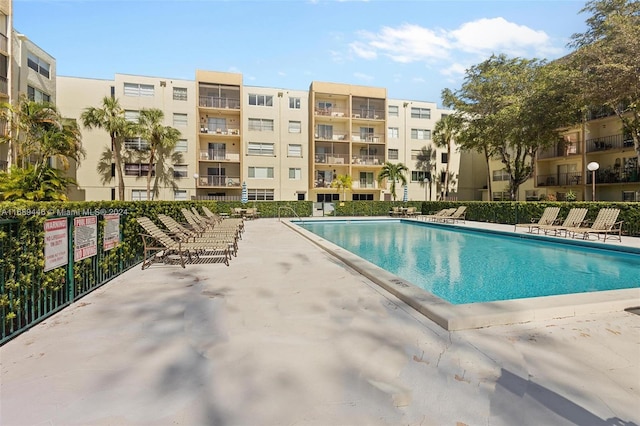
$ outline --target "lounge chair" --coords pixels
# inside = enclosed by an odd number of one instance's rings
[[[217,255],[223,257],[223,261],[228,267],[231,256],[228,244],[218,242],[183,242],[178,238],[174,238],[160,228],[152,221],[146,217],[138,217],[136,220],[148,234],[140,234],[143,241],[144,249],[142,268],[143,270],[155,262],[161,261],[168,263],[172,256],[177,256],[182,267],[185,268],[185,257],[192,261],[192,256],[198,257],[201,254]]]
[[[211,220],[205,220],[204,217],[195,214],[191,211],[183,207],[181,211],[187,222],[196,232],[205,232],[213,230],[216,227],[222,227],[226,229],[237,229],[239,238],[241,238],[241,233],[244,232],[244,223],[242,219],[228,219],[218,222]]]
[[[517,231],[517,228],[522,227],[527,227],[529,233],[532,233],[534,229],[538,229],[542,225],[546,226],[555,224],[558,215],[561,207],[546,207],[541,217],[537,219],[532,219],[531,223],[525,224],[515,224],[515,228],[514,231]]]
[[[566,238],[567,234],[567,228],[573,228],[578,227],[582,224],[587,213],[588,209],[584,208],[571,208],[562,224],[558,225],[541,225],[537,226],[538,232],[543,231],[546,236],[553,231],[554,236],[562,236],[563,231]]]
[[[393,208],[389,211],[389,215],[392,216],[398,216],[402,215],[402,212],[401,207],[391,207]]]
[[[238,234],[235,230],[222,228],[221,226],[220,229],[216,228],[212,231],[204,232],[197,231],[187,225],[181,224],[174,219],[164,214],[159,214],[158,218],[172,234],[178,238],[183,242],[198,242],[203,243],[207,242],[224,243],[228,244],[231,251],[237,257],[238,243]]]
[[[456,210],[456,208],[449,208],[447,209],[443,209],[433,214],[426,215],[425,214],[424,219],[428,221],[437,221],[449,216],[451,216]]]
[[[567,228],[566,232],[571,233],[575,239],[577,234],[582,234],[582,239],[588,239],[591,234],[596,235],[599,241],[601,233],[604,237],[602,241],[606,242],[608,234],[612,238],[617,238],[620,242],[621,240],[622,225],[623,221],[617,221],[621,209],[609,208],[604,208],[599,211],[597,216],[593,223],[590,227],[577,227]]]
[[[418,214],[417,207],[413,206],[408,206],[404,214],[408,217],[413,217],[417,215]]]
[[[457,221],[461,221],[464,223],[465,219],[467,206],[460,206],[449,216],[445,216],[441,219],[437,219],[444,222],[448,222],[451,221],[451,223],[455,223]]]

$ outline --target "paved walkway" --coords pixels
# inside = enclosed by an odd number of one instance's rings
[[[183,269],[178,266],[156,265],[145,271],[135,268],[0,348],[0,425],[23,425],[538,425],[640,425],[640,315],[623,312],[448,333],[273,218],[249,221],[237,256],[228,267],[221,264],[195,264]]]

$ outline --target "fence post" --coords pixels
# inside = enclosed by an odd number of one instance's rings
[[[67,299],[69,303],[73,302],[75,298],[74,270],[74,247],[73,240],[74,242],[73,227],[73,216],[67,216],[68,249],[67,275],[66,279],[68,287],[67,290]]]

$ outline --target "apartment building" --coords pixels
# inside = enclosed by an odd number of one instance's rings
[[[410,168],[408,194],[410,200],[435,199],[439,193],[427,189],[439,186],[440,174],[448,161],[454,177],[459,174],[460,155],[454,147],[451,158],[447,158],[445,149],[437,149],[436,175],[425,187],[425,172],[415,169],[416,156],[422,147],[432,145],[431,136],[435,123],[446,111],[437,109],[435,103],[388,99],[384,88],[321,82],[312,82],[308,91],[266,87],[244,86],[241,74],[200,70],[196,70],[195,81],[119,74],[112,81],[58,76],[57,104],[64,116],[78,119],[87,107],[100,107],[103,97],[112,96],[118,99],[127,119],[136,120],[142,108],[157,108],[164,111],[165,124],[179,129],[183,137],[176,148],[182,155],[182,160],[171,164],[178,189],[162,186],[158,199],[169,200],[202,199],[239,200],[246,185],[248,200],[305,200],[318,201],[391,199],[391,195],[385,185],[379,185],[377,177],[385,161],[402,162]],[[83,143],[88,156],[76,169],[77,190],[70,195],[74,199],[97,200],[115,199],[117,181],[105,173],[104,161],[110,149],[110,136],[102,129],[83,129]],[[130,137],[124,142],[131,154],[124,164],[126,200],[146,200],[147,163],[136,160],[136,151],[143,153],[145,141]],[[334,177],[341,174],[352,176],[353,188],[345,192],[329,186]],[[101,173],[96,172],[102,160]]]

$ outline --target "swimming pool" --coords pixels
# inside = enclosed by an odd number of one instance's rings
[[[489,326],[613,312],[640,306],[640,276],[633,266],[640,257],[640,245],[634,239],[621,244],[607,244],[513,232],[513,226],[483,223],[444,224],[428,223],[404,219],[362,218],[350,218],[331,219],[324,218],[285,221],[286,225],[377,285],[447,330],[459,330]],[[455,283],[465,277],[471,263],[465,256],[469,250],[480,254],[475,264],[496,263],[509,266],[505,253],[512,254],[502,244],[512,239],[525,240],[527,244],[556,246],[561,250],[574,250],[581,253],[581,258],[573,258],[561,264],[554,253],[544,251],[545,255],[536,259],[524,256],[528,261],[518,269],[526,270],[528,282],[547,281],[539,277],[557,275],[558,270],[578,270],[582,273],[572,280],[581,282],[588,275],[611,276],[619,289],[610,290],[599,287],[599,280],[580,289],[571,288],[579,293],[534,296],[521,294],[512,299],[454,304],[428,290],[418,287],[413,279],[404,278],[405,271],[420,270],[424,262],[435,266],[430,273],[420,273],[429,277],[448,276],[445,287],[464,293]],[[419,255],[427,249],[417,250],[409,240],[400,238],[394,242],[389,235],[375,233],[361,241],[349,231],[362,225],[378,227],[392,223],[406,225],[407,233],[413,238],[419,227],[445,231],[449,234],[434,233],[429,239],[435,260],[426,262]],[[349,243],[366,250],[375,246],[383,246],[382,259],[400,258],[404,260],[396,274],[346,249]],[[621,288],[629,285],[628,269],[621,275],[605,262],[594,269],[592,258],[603,253],[621,259],[631,259],[631,288]],[[458,239],[465,233],[475,233],[485,237],[494,237],[472,251]],[[333,224],[331,228],[340,238],[328,235],[324,238],[308,229]],[[484,291],[489,284],[506,287],[504,275],[490,280],[482,277],[480,289]],[[329,238],[343,239],[344,247],[333,242]],[[534,285],[523,286],[518,284],[514,286],[526,290]],[[510,293],[503,289],[502,296]],[[569,279],[568,287],[575,283]],[[447,260],[449,253],[456,254]]]
[[[573,245],[561,244],[535,239],[521,238],[521,234],[511,236],[433,226],[417,222],[387,221],[354,221],[347,223],[327,221],[301,224],[304,228],[441,298],[453,304],[462,304],[640,287],[640,255]]]

